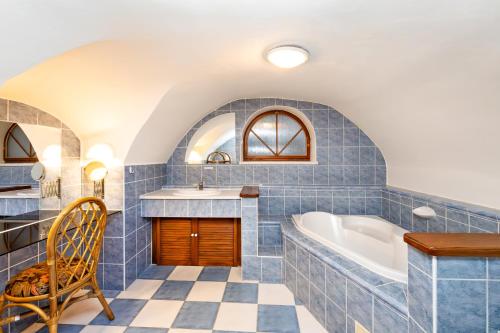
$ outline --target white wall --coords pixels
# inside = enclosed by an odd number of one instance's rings
[[[43,163],[46,166],[59,168],[61,164],[61,129],[57,128],[38,125],[26,124],[18,124],[30,141],[37,155],[39,161]]]
[[[496,153],[500,135],[498,130],[500,101],[500,38],[500,2],[493,0],[396,1],[343,0],[295,1],[274,0],[265,2],[220,0],[208,2],[178,0],[144,3],[128,1],[54,3],[41,5],[34,1],[25,0],[3,4],[0,13],[0,36],[3,42],[0,63],[9,65],[0,67],[0,97],[18,100],[51,112],[70,126],[88,147],[97,141],[112,144],[118,157],[123,163],[152,163],[164,161],[188,129],[204,115],[231,100],[246,97],[274,96],[310,100],[334,106],[358,124],[381,148],[387,161],[389,185],[396,186],[492,207],[500,209],[500,154]],[[311,61],[302,67],[289,71],[275,69],[263,59],[264,51],[279,42],[295,42],[311,50]]]

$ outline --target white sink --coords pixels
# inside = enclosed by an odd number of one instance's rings
[[[174,196],[189,197],[195,197],[212,196],[217,195],[221,193],[221,191],[217,189],[205,189],[201,190],[195,189],[179,189],[181,190],[176,190],[172,193]]]

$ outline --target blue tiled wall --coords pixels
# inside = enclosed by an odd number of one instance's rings
[[[34,211],[39,209],[39,199],[11,198],[0,198],[0,216],[12,216],[29,212]]]
[[[410,247],[409,252],[409,308],[410,322],[417,328],[416,332],[432,332],[434,328],[439,332],[497,332],[500,328],[500,259],[492,258],[431,257]]]
[[[382,191],[382,217],[391,222],[399,225],[408,230],[418,232],[463,232],[486,233],[500,233],[500,212],[495,210],[458,202],[451,200],[393,188],[387,188]],[[434,209],[437,215],[434,219],[424,219],[414,215],[411,210],[421,206],[428,206]]]
[[[259,255],[258,228],[258,200],[251,198],[243,198],[241,201],[241,209],[242,213],[241,217],[242,251],[242,274],[244,279],[249,280],[255,280],[267,283],[282,283],[282,259],[281,255],[263,256]]]
[[[151,218],[141,217],[140,195],[160,189],[163,183],[166,182],[166,164],[152,164],[146,165],[124,166],[124,227],[123,231],[124,243],[124,265],[125,287],[129,286],[151,263]],[[122,282],[121,286],[112,289],[121,289],[124,287]]]
[[[7,164],[2,164],[4,165],[0,165],[0,186],[13,185],[25,185],[38,186],[38,182],[34,181],[31,176],[31,171],[32,165],[15,166],[11,166]]]
[[[104,238],[97,275],[98,280],[102,289],[113,290],[119,290],[123,289],[123,277],[124,267],[123,262],[124,258],[123,253],[124,244],[123,231],[123,212],[119,212],[112,215],[108,216],[107,225],[105,232]]]
[[[382,211],[382,187],[372,186],[355,187],[329,186],[277,187],[267,187],[265,186],[260,188],[259,207],[259,215],[284,215],[289,216],[295,214],[300,214],[312,211],[323,211],[341,215],[380,215]]]
[[[273,98],[258,98],[256,99],[240,99],[227,104],[206,116],[194,126],[180,142],[167,163],[167,181],[164,185],[176,185],[183,186],[198,183],[201,178],[208,185],[251,185],[249,184],[292,186],[323,185],[386,185],[386,170],[385,161],[380,151],[362,130],[336,110],[328,106],[311,102]],[[307,116],[315,129],[318,165],[300,165],[296,164],[280,165],[238,165],[239,161],[241,141],[241,133],[247,119],[255,112],[262,108],[270,105],[294,107]],[[225,113],[234,113],[236,121],[236,159],[232,165],[209,166],[193,165],[186,165],[184,161],[187,146],[192,136],[201,125],[216,116]]]

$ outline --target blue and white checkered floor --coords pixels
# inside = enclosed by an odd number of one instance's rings
[[[241,280],[241,269],[225,267],[165,266],[151,266],[125,291],[118,293],[106,293],[116,317],[114,321],[109,321],[102,312],[102,308],[96,298],[76,303],[66,310],[60,320],[59,332],[109,333],[132,332],[156,333],[165,332],[173,333],[272,332],[294,332],[321,333],[325,331],[304,306],[296,304],[292,293],[283,284],[265,284]],[[44,325],[37,323],[29,327],[25,332],[48,332]]]

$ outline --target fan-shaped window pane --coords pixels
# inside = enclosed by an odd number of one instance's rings
[[[4,161],[7,163],[15,163],[34,162],[38,161],[35,151],[28,138],[21,128],[17,124],[13,124],[9,129],[6,134],[4,140]]]
[[[302,130],[300,124],[294,119],[282,114],[278,115],[278,147],[279,151],[282,151],[284,147],[288,144],[290,140],[292,140],[297,133]]]
[[[252,128],[252,132],[262,140],[267,146],[275,148],[276,138],[276,115],[271,114],[266,116],[259,119]],[[274,148],[273,151],[274,153]]]
[[[306,137],[303,131],[299,131],[301,132],[285,147],[281,153],[281,155],[286,156],[291,156],[304,155],[307,153],[306,148]]]
[[[281,111],[269,111],[260,115],[250,122],[244,133],[244,150],[243,159],[250,161],[255,160],[259,161],[288,160],[310,160],[310,137],[306,127],[298,117],[288,112],[279,110]]]
[[[262,143],[253,132],[251,132],[248,139],[249,145],[249,151],[251,155],[260,156],[273,156],[274,154],[271,150]]]

